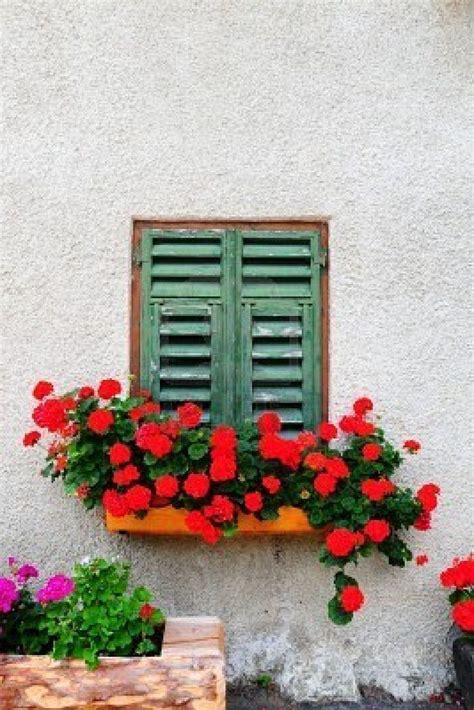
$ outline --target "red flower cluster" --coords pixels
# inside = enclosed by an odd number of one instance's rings
[[[462,560],[457,559],[453,560],[452,566],[443,571],[440,576],[440,580],[442,585],[447,588],[452,587],[459,589],[470,587],[474,587],[474,554]]]
[[[282,424],[281,419],[277,413],[273,412],[263,412],[259,417],[257,421],[257,427],[260,434],[262,437],[266,434],[275,434],[281,431]]]
[[[186,479],[183,486],[185,493],[191,497],[196,499],[203,498],[208,494],[210,487],[210,479],[205,473],[190,473]]]
[[[327,548],[331,555],[335,557],[347,557],[358,546],[364,543],[364,536],[359,532],[354,532],[346,528],[336,528],[327,535],[325,542]]]
[[[418,441],[411,439],[410,440],[406,440],[403,445],[403,447],[407,449],[410,453],[416,453],[421,449],[421,445]]]
[[[360,416],[346,415],[339,420],[339,427],[343,433],[350,435],[356,435],[362,437],[371,436],[375,431],[375,427],[373,423],[367,421]]]
[[[396,491],[396,487],[390,480],[383,478],[379,479],[367,479],[361,483],[361,490],[363,494],[373,502],[380,502],[387,496],[392,494]]]
[[[464,631],[470,633],[474,633],[474,598],[459,601],[452,607],[452,617],[457,626]]]
[[[189,402],[177,407],[177,412],[180,425],[186,428],[193,428],[197,427],[200,423],[203,417],[203,413],[202,409],[198,406]]]
[[[38,400],[42,400],[49,395],[54,391],[54,387],[50,382],[44,381],[39,381],[35,386],[32,393],[34,398]]]
[[[273,475],[267,475],[262,478],[262,483],[263,487],[267,490],[270,495],[274,495],[280,490],[281,486],[281,480],[277,477]]]
[[[36,445],[40,439],[41,438],[41,434],[39,432],[35,431],[30,431],[25,434],[23,438],[23,445],[26,447],[31,447]]]
[[[349,477],[350,473],[350,469],[342,458],[325,456],[319,452],[312,452],[305,457],[304,464],[311,469],[320,472],[315,478],[313,482],[313,486],[316,492],[323,497],[331,495],[336,489],[338,480]]]
[[[193,532],[201,535],[204,541],[210,544],[216,544],[221,538],[223,534],[222,530],[211,523],[202,512],[196,510],[191,512],[186,516],[185,521],[188,528]]]
[[[389,537],[391,531],[390,526],[386,520],[372,519],[364,526],[363,531],[364,535],[376,544],[382,543],[385,539]]]
[[[98,392],[98,395],[101,399],[108,400],[120,394],[122,390],[120,383],[114,379],[105,379],[100,382],[97,392]]]
[[[131,409],[129,413],[130,418],[134,421],[138,421],[143,418],[149,415],[154,414],[159,414],[161,409],[160,405],[157,403],[149,401],[151,402],[146,402]]]
[[[372,462],[378,460],[383,450],[379,444],[371,442],[366,444],[362,447],[362,455],[365,461]]]
[[[171,499],[178,493],[179,489],[179,485],[178,481],[176,477],[170,474],[166,474],[155,481],[155,488],[156,494],[160,497]]]
[[[416,496],[420,503],[425,514],[429,514],[437,508],[438,502],[437,496],[438,496],[440,492],[440,488],[436,484],[430,483],[422,486],[417,492]]]
[[[112,466],[119,466],[129,462],[131,458],[132,454],[130,448],[126,445],[120,442],[116,442],[109,450],[109,459]]]
[[[102,498],[102,502],[104,507],[109,513],[115,517],[122,517],[131,513],[145,512],[149,509],[151,500],[151,492],[149,488],[141,485],[134,485],[128,489],[124,494],[111,489],[105,491]]]
[[[147,603],[146,603],[141,606],[141,607],[139,611],[139,615],[141,619],[146,621],[151,619],[156,609],[155,607]]]
[[[254,513],[259,512],[263,507],[263,499],[262,494],[258,491],[254,491],[245,494],[244,499],[244,504],[246,508],[249,512]]]
[[[344,611],[348,613],[352,613],[359,610],[363,606],[365,599],[363,594],[357,585],[348,585],[343,588],[340,597],[340,604]]]
[[[210,504],[204,507],[203,511],[206,518],[211,519],[216,523],[222,523],[231,522],[235,515],[236,510],[235,506],[227,496],[221,495],[214,495]]]
[[[294,440],[285,439],[274,433],[266,433],[261,438],[259,442],[259,451],[261,456],[266,460],[276,460],[292,470],[296,470],[300,463],[301,456],[299,444]]]
[[[116,485],[121,486],[127,486],[131,483],[140,479],[140,473],[137,467],[131,464],[124,466],[124,468],[116,470],[113,475],[113,481]]]
[[[315,434],[311,432],[307,431],[302,431],[296,438],[296,442],[300,450],[300,454],[307,450],[312,448],[317,445],[317,438]]]
[[[429,562],[429,557],[425,554],[421,554],[416,556],[415,561],[417,566],[423,566]]]
[[[67,423],[67,408],[63,400],[55,398],[49,398],[47,399],[43,399],[40,403],[33,411],[32,418],[36,425],[41,428],[46,428],[49,432],[54,433],[60,431]]]
[[[148,422],[139,427],[135,435],[135,440],[138,447],[150,453],[157,458],[162,458],[171,452],[173,447],[172,440],[162,433],[162,425],[154,422]]]
[[[209,474],[212,481],[217,482],[222,482],[232,480],[236,477],[237,465],[236,454],[237,438],[235,430],[231,427],[223,426],[219,426],[214,429],[210,439],[211,453],[210,451],[211,461]]]
[[[319,438],[323,440],[328,442],[337,437],[338,433],[337,427],[333,424],[328,422],[324,422],[319,425],[318,432]]]
[[[98,435],[102,435],[106,433],[114,423],[114,416],[109,410],[101,409],[97,409],[90,413],[88,417],[87,422],[89,429]]]

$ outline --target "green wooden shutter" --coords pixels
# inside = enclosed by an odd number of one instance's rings
[[[141,385],[151,388],[154,399],[162,404],[163,411],[171,412],[184,401],[195,401],[203,408],[205,421],[221,421],[225,413],[223,378],[223,318],[224,232],[220,230],[201,231],[187,230],[146,230],[142,237],[142,270]]]
[[[240,421],[256,419],[262,410],[279,411],[287,431],[313,427],[320,419],[320,380],[321,358],[320,329],[320,251],[319,232],[241,232],[238,236],[238,252],[240,259],[237,270],[240,296],[239,314],[241,351],[238,384],[238,412]]]
[[[154,399],[161,402],[164,411],[172,411],[182,402],[191,400],[199,403],[205,411],[205,419],[213,422],[239,423],[258,417],[259,412],[270,409],[279,411],[288,431],[312,427],[320,418],[320,375],[321,355],[320,332],[320,241],[318,232],[191,230],[162,230],[150,229],[143,232],[141,246],[141,385],[152,389]]]

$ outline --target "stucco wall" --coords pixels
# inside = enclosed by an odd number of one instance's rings
[[[399,697],[425,696],[450,678],[444,637],[449,625],[445,595],[437,589],[437,573],[455,554],[466,553],[473,540],[470,417],[469,258],[469,2],[449,0],[339,0],[272,2],[268,0],[4,0],[5,141],[3,246],[0,557],[14,553],[55,571],[88,554],[119,554],[133,561],[135,578],[154,587],[159,603],[171,613],[217,613],[227,624],[229,670],[233,679],[269,672],[295,698],[356,697],[358,684],[377,685]],[[359,393],[371,393],[395,442],[414,434],[424,442],[423,455],[402,469],[405,482],[437,480],[444,492],[434,531],[416,537],[415,550],[429,553],[430,566],[394,571],[379,560],[365,562],[358,574],[369,604],[349,628],[335,628],[327,621],[325,606],[332,579],[315,561],[315,543],[298,539],[227,542],[212,550],[195,541],[112,538],[99,521],[37,475],[41,452],[22,450],[20,439],[29,422],[30,387],[42,376],[63,387],[127,373],[130,222],[132,216],[330,216],[331,257],[331,411],[336,416]]]

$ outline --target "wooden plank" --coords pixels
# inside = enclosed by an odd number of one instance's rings
[[[211,392],[209,388],[191,387],[193,386],[185,387],[170,387],[161,385],[160,401],[164,402],[183,401],[200,402],[210,401],[211,397]]]
[[[306,281],[278,281],[263,278],[257,280],[247,279],[243,282],[242,289],[242,294],[244,298],[260,298],[265,297],[269,298],[278,297],[294,297],[309,298],[311,295],[311,284],[309,279]]]
[[[151,509],[143,519],[139,519],[133,516],[125,516],[121,518],[116,518],[106,513],[106,527],[109,532],[125,532],[149,535],[170,536],[196,536],[186,527],[185,520],[188,511],[167,506],[165,507]],[[260,521],[252,515],[240,514],[238,535],[278,535],[311,534],[317,539],[323,539],[327,531],[313,528],[309,523],[304,512],[298,508],[288,507],[281,507],[280,512],[280,517],[273,521]]]
[[[199,357],[210,358],[211,352],[210,344],[202,343],[179,343],[172,342],[174,343],[167,343],[162,345],[161,350],[161,359],[174,357],[179,358],[194,358]]]
[[[287,344],[281,344],[269,342],[255,342],[253,346],[253,358],[262,359],[268,358],[275,359],[301,359],[303,354],[301,345],[289,343]]]
[[[152,258],[172,257],[180,259],[192,257],[198,259],[219,258],[221,254],[221,249],[220,244],[204,244],[200,243],[192,244],[175,242],[177,243],[155,243],[151,251]]]
[[[137,709],[144,710],[171,710],[185,707],[189,710],[225,710],[224,646],[223,624],[214,617],[180,618],[170,618],[166,623],[162,657],[131,658],[103,657],[97,670],[89,671],[83,662],[74,660],[56,661],[44,656],[0,656],[0,707],[4,710],[26,710],[42,708],[52,710],[82,708],[89,710]]]
[[[264,263],[244,263],[243,270],[243,278],[267,277],[286,278],[311,278],[311,267],[308,265],[293,264],[289,263],[285,264],[273,264],[271,260]]]
[[[174,320],[176,321],[167,320],[161,322],[160,331],[160,335],[183,336],[195,335],[204,336],[209,336],[211,332],[211,329],[209,321],[190,321]]]
[[[184,278],[188,275],[192,275],[198,277],[203,277],[207,276],[214,277],[219,277],[221,272],[220,262],[212,263],[202,263],[195,261],[181,260],[168,262],[162,261],[158,261],[153,264],[151,268],[151,277],[173,277],[179,279]]]
[[[151,287],[151,297],[156,298],[173,298],[212,297],[218,297],[220,294],[220,284],[218,280],[199,281],[192,278],[187,278],[185,275],[181,278],[166,280],[153,279]]]
[[[276,243],[250,244],[244,242],[243,249],[243,259],[262,258],[269,259],[276,258],[281,259],[296,258],[300,259],[309,258],[311,255],[309,244],[280,244]]]
[[[255,363],[253,367],[253,382],[276,381],[302,381],[302,370],[301,366],[293,365],[262,365]]]
[[[193,365],[188,366],[182,365],[170,365],[172,364],[161,367],[160,372],[160,379],[163,380],[177,381],[188,380],[211,380],[211,375],[210,366],[205,364],[195,366]]]
[[[178,655],[196,655],[224,655],[224,627],[222,621],[217,617],[177,617],[167,619],[163,641],[162,656]]]
[[[253,401],[259,403],[301,403],[303,400],[303,395],[301,387],[287,387],[282,386],[278,387],[253,387]]]
[[[266,337],[293,338],[302,336],[302,326],[296,322],[292,322],[287,319],[283,320],[273,319],[259,319],[254,321],[252,329],[252,333],[253,337]]]

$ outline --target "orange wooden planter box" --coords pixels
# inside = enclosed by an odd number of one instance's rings
[[[190,710],[225,710],[224,631],[222,622],[214,617],[185,617],[167,619],[161,656],[149,657],[102,657],[98,669],[89,671],[83,661],[73,660],[54,661],[49,656],[28,656],[0,655],[0,710],[60,709],[107,710],[159,710],[185,709]]]
[[[153,535],[180,536],[184,535],[191,536],[196,535],[188,529],[185,523],[187,511],[183,509],[176,509],[170,506],[158,508],[152,508],[143,520],[132,516],[128,516],[117,518],[106,513],[106,527],[111,532],[122,532]],[[259,521],[252,515],[239,514],[238,535],[289,535],[310,534],[319,539],[323,539],[327,530],[326,528],[316,529],[309,524],[306,514],[300,509],[292,507],[281,507],[280,516],[277,520],[265,521]]]

